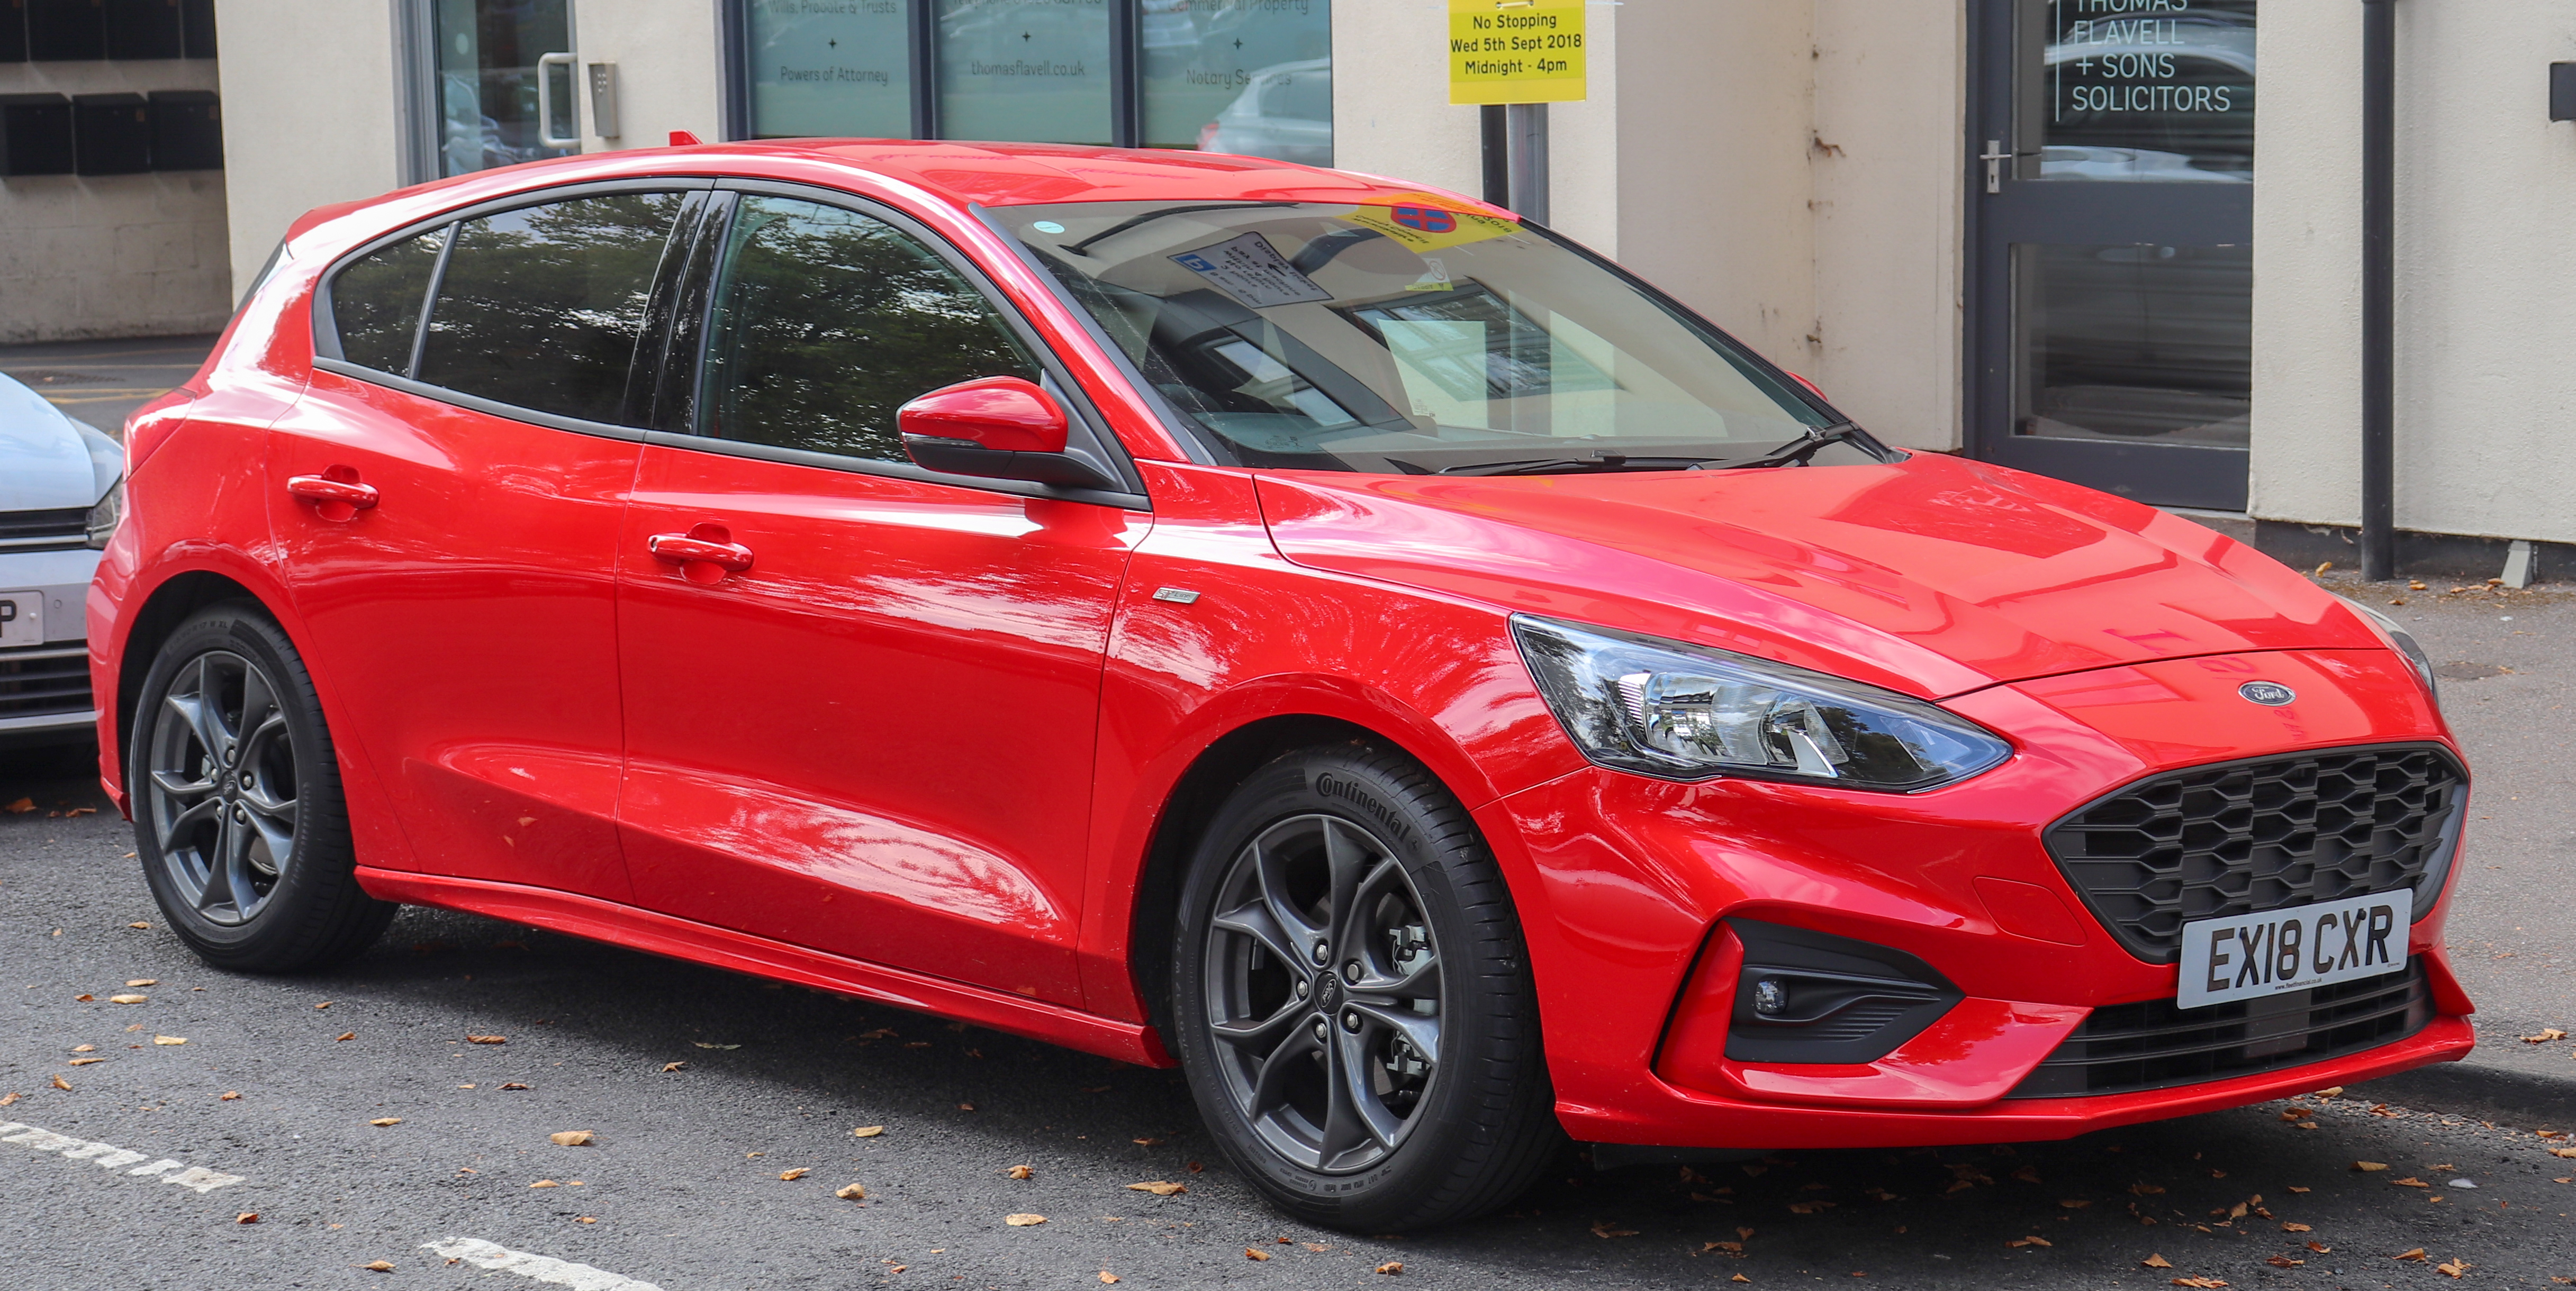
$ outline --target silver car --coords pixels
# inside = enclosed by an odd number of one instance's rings
[[[116,440],[65,414],[16,380],[0,375],[0,747],[75,742],[93,737],[95,717],[85,647],[85,596],[100,554],[122,513],[124,452]]]

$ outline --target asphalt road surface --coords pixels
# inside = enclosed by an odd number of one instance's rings
[[[1911,1287],[2081,1286],[2396,1287],[2472,1282],[2543,1287],[2576,1279],[2576,1156],[2549,1095],[2576,1077],[2576,1042],[2515,1039],[2570,1013],[2569,871],[2576,866],[2564,714],[2576,613],[2559,595],[2450,594],[2440,583],[2401,608],[2455,672],[2510,669],[2450,683],[2450,705],[2480,773],[2469,865],[2451,933],[2489,1038],[2464,1081],[2382,1085],[2047,1144],[1912,1151],[1786,1152],[1728,1164],[1593,1171],[1573,1153],[1510,1215],[1400,1240],[1290,1225],[1218,1165],[1179,1078],[923,1017],[472,917],[410,909],[372,954],[330,974],[263,980],[204,969],[164,929],[135,872],[128,826],[101,806],[85,755],[0,755],[0,805],[24,795],[34,808],[0,821],[0,1121],[0,1207],[12,1235],[0,1250],[10,1288],[238,1287],[504,1288],[1053,1287],[1360,1286],[1503,1287],[1782,1285],[1870,1280]],[[1169,1197],[1129,1189],[1146,1181],[1186,1185]],[[579,1129],[592,1143],[558,1147],[548,1136]]]

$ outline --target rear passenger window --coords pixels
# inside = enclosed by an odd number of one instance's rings
[[[344,359],[349,363],[408,377],[422,304],[448,230],[441,229],[385,247],[344,267],[333,281],[330,294],[331,308]]]
[[[921,394],[968,379],[1007,374],[1037,381],[1041,372],[982,294],[925,246],[882,221],[845,209],[782,197],[743,197],[728,234],[706,364],[701,433],[711,437],[893,462],[907,461],[896,425],[896,409]]]
[[[416,379],[462,393],[561,416],[608,423],[624,422],[627,379],[644,325],[648,298],[683,195],[654,193],[591,197],[513,210],[463,223],[437,288]]]

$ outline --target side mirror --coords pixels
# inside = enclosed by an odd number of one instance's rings
[[[898,409],[898,426],[907,455],[920,467],[945,473],[1114,491],[1124,488],[1089,463],[1066,454],[1070,424],[1064,411],[1041,387],[1020,377],[978,378],[936,390],[912,400]]]

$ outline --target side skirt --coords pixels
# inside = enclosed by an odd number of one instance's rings
[[[376,899],[465,911],[629,948],[798,984],[954,1019],[1131,1063],[1155,1067],[1177,1066],[1151,1027],[1101,1017],[1018,996],[828,954],[581,895],[521,885],[360,867],[356,873],[362,887]]]

